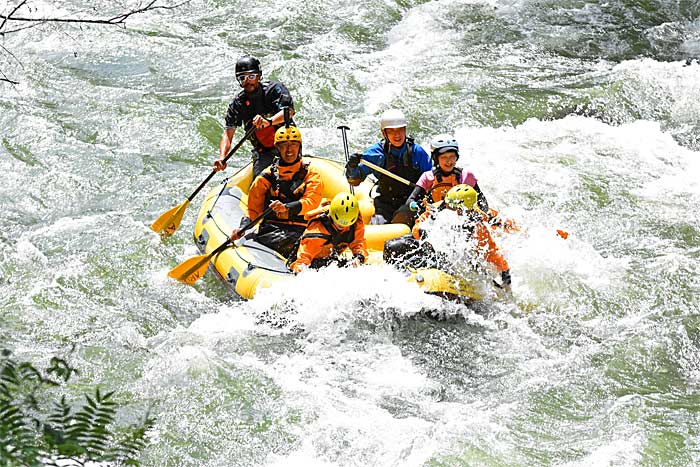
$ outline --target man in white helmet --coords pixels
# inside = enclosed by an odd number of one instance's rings
[[[404,223],[411,226],[413,222],[413,215],[404,203],[412,191],[412,187],[371,169],[363,165],[359,165],[360,159],[364,159],[389,171],[413,183],[417,181],[423,172],[431,170],[432,166],[430,155],[419,145],[414,143],[413,139],[406,135],[407,121],[402,111],[395,109],[389,109],[382,114],[380,127],[384,139],[371,146],[362,154],[356,153],[351,156],[346,166],[346,176],[350,185],[357,186],[372,172],[378,179],[378,196],[374,198],[375,214],[372,219],[371,224],[381,224],[389,222]]]

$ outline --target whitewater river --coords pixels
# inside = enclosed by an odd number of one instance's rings
[[[0,83],[0,346],[39,364],[76,346],[70,361],[82,370],[78,383],[67,389],[76,397],[91,384],[117,390],[126,423],[150,407],[156,421],[141,462],[146,466],[452,466],[485,467],[700,466],[700,64],[700,3],[695,0],[448,0],[284,1],[196,0],[174,10],[161,10],[131,18],[127,28],[46,26],[0,37],[0,44],[17,58],[0,51],[0,70],[20,84]],[[309,273],[246,302],[235,299],[211,273],[192,288],[169,280],[167,271],[196,252],[191,233],[202,195],[191,204],[176,235],[163,241],[148,226],[162,213],[182,202],[208,174],[216,154],[227,104],[239,89],[232,76],[235,59],[246,51],[260,57],[265,75],[286,83],[294,97],[306,152],[344,161],[338,125],[348,124],[350,151],[361,150],[379,139],[378,118],[383,110],[395,106],[407,112],[410,132],[425,147],[433,134],[454,131],[462,149],[459,164],[474,171],[491,204],[527,230],[500,241],[513,273],[514,303],[488,303],[485,314],[422,294],[400,276],[375,267]],[[86,15],[115,11],[119,2],[67,0],[56,14],[79,8]],[[291,324],[276,328],[260,321],[265,314],[285,315]],[[424,310],[442,310],[454,317],[444,322],[422,318]],[[234,169],[247,163],[247,149],[234,156]],[[558,228],[570,233],[566,241],[555,234]],[[17,2],[0,2],[5,12]]]

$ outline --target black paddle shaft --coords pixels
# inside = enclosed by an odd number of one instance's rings
[[[232,148],[228,152],[222,162],[226,162],[242,145],[253,133],[257,129],[253,125],[245,134],[241,140]],[[188,198],[188,201],[192,201],[199,192],[211,179],[215,175],[217,171],[216,170],[212,170],[205,180],[200,184]]]
[[[268,207],[258,216],[241,228],[239,232],[241,235],[253,227],[265,218],[272,212],[272,208]],[[213,251],[209,256],[212,257],[223,251],[225,249],[233,242],[230,237],[228,239]]]
[[[272,207],[267,207],[263,212],[240,229],[239,233],[241,235],[256,225],[273,212]]]
[[[344,150],[345,155],[346,165],[349,161],[349,157],[350,157],[349,153],[347,137],[347,132],[349,128],[350,127],[343,125],[336,127],[341,131]],[[354,193],[354,188],[351,184],[350,186],[350,190],[353,195]]]

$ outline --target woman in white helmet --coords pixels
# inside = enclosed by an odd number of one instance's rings
[[[395,109],[389,109],[382,114],[380,125],[383,140],[372,145],[362,154],[356,153],[351,156],[346,166],[346,176],[350,185],[357,186],[372,172],[378,179],[378,196],[374,198],[375,214],[372,219],[371,224],[383,224],[389,222],[399,222],[411,225],[413,217],[405,203],[406,199],[410,195],[412,188],[390,177],[375,171],[365,166],[359,165],[360,159],[364,159],[389,171],[411,182],[415,183],[425,171],[431,170],[432,166],[429,155],[420,145],[414,143],[413,139],[406,135],[407,121],[402,111]]]
[[[449,134],[439,134],[431,139],[431,157],[434,168],[422,174],[413,191],[405,203],[409,205],[413,202],[419,202],[426,198],[429,203],[442,201],[446,193],[453,187],[460,184],[465,184],[474,188],[478,195],[478,206],[484,213],[489,213],[489,208],[487,200],[478,185],[476,177],[472,172],[456,166],[456,162],[459,158],[459,146],[455,138]]]

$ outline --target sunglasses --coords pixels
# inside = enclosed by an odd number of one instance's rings
[[[259,73],[250,73],[248,74],[242,74],[237,76],[236,78],[239,83],[242,84],[247,80],[251,80],[256,79],[259,75]]]

